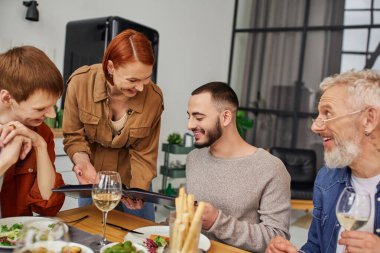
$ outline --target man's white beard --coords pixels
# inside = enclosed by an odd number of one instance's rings
[[[353,161],[359,154],[360,150],[359,149],[359,142],[358,138],[353,138],[353,140],[345,141],[340,141],[336,139],[336,147],[330,151],[326,151],[324,152],[324,156],[325,162],[327,167],[332,168],[341,168],[350,165]]]

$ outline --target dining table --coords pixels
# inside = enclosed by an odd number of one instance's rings
[[[102,235],[102,212],[99,210],[92,204],[92,205],[71,209],[62,211],[57,214],[57,217],[71,226],[91,234],[98,235]],[[108,214],[107,222],[119,225],[125,228],[134,230],[135,229],[148,226],[154,226],[161,225],[154,222],[116,210],[111,210]],[[211,241],[211,246],[207,253],[219,253],[223,252],[236,253],[249,252],[244,250],[212,240]],[[112,242],[123,242],[126,232],[111,226],[106,226],[106,239]],[[89,216],[74,223],[78,219],[85,216]]]

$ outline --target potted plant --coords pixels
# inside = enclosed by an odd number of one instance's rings
[[[162,150],[165,152],[173,153],[176,154],[186,154],[194,148],[192,147],[185,147],[184,145],[182,136],[179,133],[175,132],[168,136],[167,141],[169,143],[164,143],[163,146]]]
[[[246,132],[247,131],[253,127],[253,120],[250,118],[246,116],[244,111],[239,110],[238,112],[237,110],[236,122],[237,128],[240,135],[243,139]]]
[[[181,145],[183,142],[183,140],[180,134],[178,133],[173,133],[169,135],[167,139],[167,142],[170,144],[176,144]]]

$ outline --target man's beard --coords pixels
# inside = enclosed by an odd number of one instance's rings
[[[358,136],[353,136],[355,137],[350,140],[345,141],[341,140],[335,139],[336,143],[336,147],[330,151],[326,151],[324,152],[324,156],[325,162],[327,167],[332,168],[341,168],[347,166],[349,166],[353,161],[359,154],[360,150],[359,149],[359,142],[358,138],[354,138]]]
[[[207,135],[208,139],[205,143],[196,143],[195,141],[194,146],[197,148],[202,148],[211,146],[214,143],[220,138],[222,134],[222,130],[220,126],[219,120],[217,120],[216,123],[215,127],[212,129],[207,131]],[[205,130],[202,131],[205,132]]]

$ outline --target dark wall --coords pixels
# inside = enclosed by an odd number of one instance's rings
[[[72,73],[78,68],[84,65],[90,65],[102,62],[103,55],[108,44],[116,35],[126,29],[133,29],[145,34],[152,43],[156,63],[153,70],[152,81],[156,83],[157,75],[158,45],[159,45],[159,33],[153,29],[129,20],[114,16],[113,16],[99,18],[74,21],[69,22],[66,27],[66,36],[64,62],[64,69],[63,73],[64,81],[66,82]],[[64,106],[65,92],[62,99],[62,109]]]

